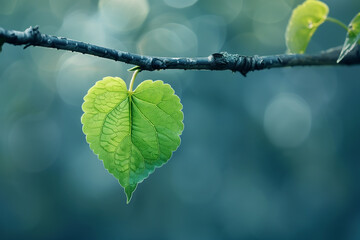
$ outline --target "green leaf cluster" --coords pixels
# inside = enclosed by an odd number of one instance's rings
[[[102,80],[97,82],[88,92],[84,98],[83,109],[84,113],[82,117],[83,131],[86,135],[86,139],[94,153],[99,155],[105,167],[119,182],[124,187],[128,203],[137,185],[141,182],[158,167],[167,162],[180,144],[180,136],[183,130],[183,120],[182,105],[171,86],[160,81],[145,80],[134,91],[128,90],[124,81],[117,77],[106,77]]]
[[[347,26],[340,21],[336,19],[328,17],[329,9],[325,3],[317,0],[307,0],[293,10],[293,11],[286,30],[285,37],[288,52],[291,53],[303,54],[305,51],[313,35],[320,25],[327,21],[335,23],[346,29],[347,33],[343,47],[337,62],[340,62],[356,45],[360,40],[360,13],[357,14],[351,22]]]

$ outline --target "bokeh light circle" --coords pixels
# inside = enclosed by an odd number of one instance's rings
[[[138,43],[138,50],[140,54],[151,55],[174,56],[193,56],[197,52],[198,42],[197,36],[195,34],[192,30],[184,25],[175,23],[169,23],[148,32],[143,35]]]
[[[164,0],[164,1],[168,6],[176,8],[184,8],[189,7],[193,5],[198,1],[196,0],[180,0],[182,1],[176,0]]]
[[[267,135],[272,143],[277,146],[286,148],[289,147],[297,147],[307,138],[310,132],[311,124],[311,112],[307,103],[297,95],[293,94],[283,94],[278,95],[268,106],[265,112],[264,119],[264,128]]]
[[[104,24],[113,31],[124,32],[130,31],[135,29],[141,26],[147,17],[149,10],[149,5],[147,0],[100,0],[98,5],[99,9],[100,16]]]

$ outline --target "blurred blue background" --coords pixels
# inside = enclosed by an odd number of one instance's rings
[[[126,205],[125,194],[115,178],[110,175],[88,147],[80,123],[82,98],[94,83],[106,76],[120,76],[128,83],[131,75],[127,70],[131,65],[80,54],[36,47],[23,48],[5,44],[0,56],[0,239],[198,239],[339,239],[360,240],[360,93],[360,66],[299,67],[267,70],[249,73],[247,78],[229,71],[190,71],[172,70],[140,73],[135,84],[147,79],[160,79],[172,85],[184,105],[185,125],[181,145],[168,163],[156,171],[137,188],[130,204]],[[8,29],[23,30],[30,26],[38,25],[43,33],[71,38],[134,53],[163,56],[205,56],[221,51],[250,55],[265,55],[285,52],[284,32],[292,9],[303,1],[293,0],[89,0],[0,0],[0,26]],[[325,23],[314,36],[306,52],[312,53],[343,44],[345,31],[333,23]],[[327,0],[331,16],[340,19],[347,24],[360,9],[360,0]]]

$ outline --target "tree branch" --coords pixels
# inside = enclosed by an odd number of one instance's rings
[[[250,71],[291,66],[337,65],[348,65],[360,64],[360,49],[359,45],[351,52],[338,64],[336,62],[342,47],[333,48],[318,54],[285,54],[266,56],[245,56],[237,54],[230,54],[226,52],[214,53],[207,57],[198,57],[194,58],[186,57],[166,57],[144,56],[127,52],[102,47],[91,44],[56,36],[52,36],[40,33],[38,27],[28,27],[25,31],[7,30],[0,27],[0,48],[2,42],[17,45],[25,45],[24,49],[30,46],[38,46],[58,49],[92,55],[139,66],[142,70],[146,70],[150,71],[164,69],[203,70],[230,70],[235,72],[239,72],[245,75]]]

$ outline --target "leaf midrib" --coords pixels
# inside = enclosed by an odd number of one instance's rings
[[[142,157],[145,165],[147,159],[143,155],[139,148],[133,141],[132,137],[133,119],[133,107],[136,107],[145,120],[149,122],[153,128],[156,136],[157,142],[157,147],[158,151],[157,154],[158,156],[156,160],[160,159],[161,151],[160,147],[159,134],[158,130],[154,124],[141,110],[134,100],[133,97],[138,100],[142,102],[147,103],[154,106],[171,118],[174,122],[178,122],[173,116],[161,108],[156,104],[145,100],[134,95],[135,92],[131,92],[127,91],[127,96],[109,111],[105,116],[102,125],[101,129],[101,133],[99,137],[99,142],[101,142],[101,138],[105,124],[105,122],[109,115],[125,101],[128,99],[129,109],[129,134],[124,136],[119,142],[118,146],[123,142],[126,137],[130,137],[130,150],[128,171],[127,176],[128,174],[128,184],[131,185],[129,179],[130,181],[130,171],[134,171],[131,168],[132,161],[133,147],[135,147],[138,151]],[[115,159],[116,149],[113,154],[113,159]],[[104,151],[109,153],[107,150],[102,147]],[[172,140],[170,137],[165,134],[165,136]],[[124,173],[126,171],[119,171]]]

